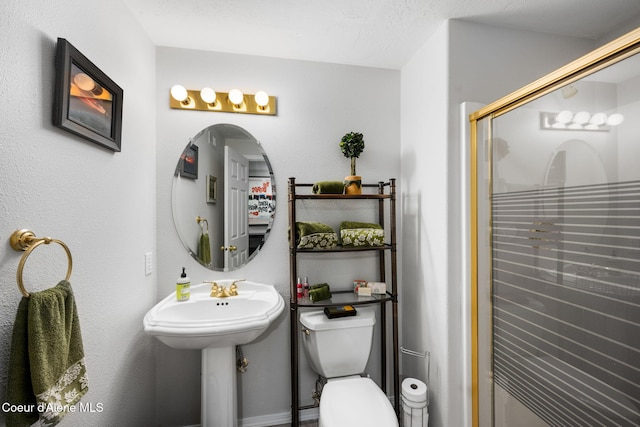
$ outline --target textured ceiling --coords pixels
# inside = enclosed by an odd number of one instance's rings
[[[596,40],[628,23],[630,19],[640,16],[640,0],[182,0],[124,0],[156,45],[224,52],[400,69],[431,34],[448,18],[457,18],[504,27],[586,38]]]

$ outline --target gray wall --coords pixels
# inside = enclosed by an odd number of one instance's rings
[[[10,249],[8,238],[15,229],[31,228],[37,236],[50,236],[64,241],[70,248],[74,261],[71,282],[74,289],[82,332],[89,380],[89,390],[82,403],[102,404],[102,412],[68,414],[63,423],[67,426],[147,425],[154,414],[155,370],[154,341],[142,333],[142,316],[155,301],[157,273],[144,276],[144,253],[156,253],[155,177],[155,49],[124,5],[119,2],[90,2],[74,0],[20,2],[11,0],[0,5],[0,159],[0,278],[0,402],[5,402],[10,339],[20,295],[14,278],[21,254]],[[113,153],[53,126],[52,119],[55,44],[58,37],[64,37],[124,89],[122,152]],[[58,245],[42,245],[31,254],[24,270],[25,285],[30,292],[52,287],[65,276],[67,264],[64,252]],[[4,425],[4,414],[0,412],[0,425]]]
[[[180,267],[186,266],[193,283],[222,278],[242,278],[274,284],[288,304],[289,294],[287,227],[287,178],[294,177],[300,182],[340,179],[349,174],[350,161],[341,154],[338,143],[345,132],[356,131],[364,133],[366,148],[357,163],[357,171],[368,183],[400,176],[399,142],[400,98],[399,93],[400,71],[159,47],[157,51],[157,166],[159,274],[158,299],[173,291]],[[276,179],[277,203],[275,221],[269,238],[260,253],[245,267],[234,272],[220,273],[206,270],[187,255],[176,234],[171,213],[171,181],[177,160],[188,140],[202,129],[215,123],[231,123],[242,127],[260,141],[270,160]],[[240,420],[267,423],[271,415],[274,425],[286,421],[290,415],[289,338],[288,310],[257,342],[243,347],[244,354],[250,361],[249,371],[239,376],[239,400]],[[170,426],[198,423],[200,399],[200,355],[198,351],[177,351],[160,344],[157,348],[158,368],[158,419]],[[175,84],[181,84],[190,89],[199,89],[207,85],[224,92],[236,87],[249,94],[261,89],[278,98],[278,115],[269,117],[241,114],[181,111],[169,109],[169,88]],[[376,269],[354,272],[348,263],[337,261],[330,265],[331,274],[327,274],[329,263],[310,263],[299,271],[314,283],[327,281],[335,285],[351,283],[355,274],[365,274]],[[303,374],[301,389],[308,402],[315,378],[305,364],[301,370]],[[320,215],[334,215],[329,221],[337,220],[335,212],[314,212],[310,206],[305,214],[320,221]],[[336,213],[344,219],[345,213]]]

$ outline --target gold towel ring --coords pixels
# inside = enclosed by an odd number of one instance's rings
[[[208,234],[209,230],[208,229],[209,226],[208,221],[206,218],[198,216],[196,216],[196,222],[201,226],[203,234],[204,233],[206,232]],[[204,227],[206,224],[206,231]],[[200,223],[204,223],[204,225],[202,224]]]
[[[25,289],[22,277],[24,266],[28,257],[35,248],[42,244],[49,244],[52,242],[57,243],[63,247],[67,255],[68,261],[68,268],[65,280],[69,280],[72,272],[72,258],[71,253],[67,245],[60,240],[47,237],[41,238],[37,238],[33,232],[25,229],[17,230],[11,235],[10,242],[12,248],[17,251],[25,251],[19,263],[16,275],[17,283],[20,290],[23,295],[28,298],[31,295]]]

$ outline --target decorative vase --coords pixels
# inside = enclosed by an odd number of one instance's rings
[[[362,176],[352,175],[344,177],[345,190],[345,194],[353,195],[362,194]]]

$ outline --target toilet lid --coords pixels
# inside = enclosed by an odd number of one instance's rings
[[[321,427],[337,427],[341,426],[348,427],[360,426],[381,427],[398,427],[398,421],[393,407],[384,392],[370,378],[352,378],[348,379],[330,381],[323,387],[319,412]]]

